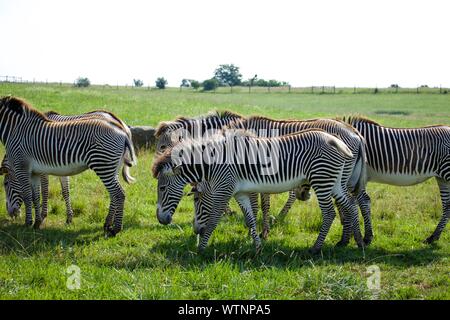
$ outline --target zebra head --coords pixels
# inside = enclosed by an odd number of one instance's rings
[[[187,184],[183,178],[177,174],[177,168],[168,167],[161,170],[157,177],[158,181],[158,186],[157,184],[158,191],[157,208],[156,212],[159,223],[166,225],[171,223],[173,215],[183,195],[184,186]]]
[[[157,154],[163,153],[166,150],[174,146],[176,143],[181,141],[183,137],[178,133],[183,130],[181,130],[181,124],[174,121],[169,121],[165,122],[161,122],[156,130],[155,134],[156,140],[156,150]]]
[[[10,170],[5,166],[0,167],[0,174],[4,176],[4,186],[6,198],[6,208],[8,213],[10,217],[15,218],[19,216],[21,212],[19,211],[23,201],[21,195],[21,187],[17,180],[10,172]]]

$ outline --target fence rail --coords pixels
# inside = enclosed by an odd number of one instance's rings
[[[290,86],[269,87],[247,86],[238,86],[234,87],[219,87],[212,91],[214,93],[286,93],[309,94],[378,94],[382,93],[387,94],[400,94],[405,93],[428,94],[445,94],[450,93],[450,88],[438,86],[431,87],[425,86],[421,86],[413,88],[389,87],[385,88],[355,87],[317,86],[294,87]],[[65,83],[61,81],[35,80],[37,79],[30,80],[15,76],[0,76],[0,83],[17,83],[43,85],[73,86],[73,83]],[[112,85],[106,84],[104,85],[90,85],[95,88],[113,88],[118,90],[123,89],[150,90],[160,90],[155,87],[148,86],[136,87],[132,85]],[[201,88],[196,90],[190,87],[168,87],[169,91],[177,90],[185,92],[202,92]]]

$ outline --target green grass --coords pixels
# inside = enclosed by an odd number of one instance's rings
[[[34,231],[23,226],[24,217],[12,222],[7,216],[4,205],[0,205],[0,299],[51,299],[162,299],[370,299],[372,295],[366,284],[369,266],[376,265],[381,269],[381,299],[450,299],[450,231],[448,225],[438,243],[431,246],[421,243],[434,229],[441,215],[441,209],[438,189],[433,179],[415,187],[395,187],[370,183],[368,190],[372,197],[375,238],[371,246],[362,251],[352,242],[347,248],[333,248],[341,233],[341,227],[336,218],[320,256],[310,256],[307,251],[317,237],[321,216],[314,196],[306,203],[296,203],[284,223],[273,228],[260,256],[254,256],[252,242],[236,204],[231,204],[237,214],[224,217],[213,235],[205,255],[200,257],[196,251],[196,238],[192,232],[193,204],[191,198],[183,199],[174,217],[174,225],[162,226],[156,220],[156,181],[150,174],[153,152],[139,152],[138,166],[132,169],[132,174],[139,180],[133,185],[125,185],[126,195],[124,230],[116,238],[104,239],[102,229],[109,202],[105,189],[92,172],[86,172],[72,178],[72,199],[75,215],[73,226],[65,226],[65,208],[56,177],[50,180],[50,207],[48,220],[40,231]],[[160,120],[169,120],[178,115],[194,116],[215,109],[229,109],[246,115],[259,114],[277,118],[295,118],[336,117],[357,112],[390,126],[409,127],[441,123],[450,125],[450,95],[428,94],[353,94],[325,95],[262,93],[204,93],[134,89],[97,88],[77,89],[65,86],[37,86],[21,84],[0,84],[0,96],[11,94],[25,98],[41,111],[54,110],[71,115],[99,108],[111,110],[132,125],[157,125]],[[81,268],[81,289],[68,291],[66,268],[74,263]],[[288,195],[272,196],[271,214],[276,217]],[[0,204],[4,202],[4,192],[0,191]]]

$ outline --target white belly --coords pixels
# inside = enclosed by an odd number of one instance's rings
[[[292,190],[296,187],[305,182],[305,178],[299,178],[291,180],[282,182],[283,183],[276,183],[272,184],[268,183],[257,183],[250,181],[245,180],[238,183],[236,189],[236,193],[241,192],[248,193],[252,192],[253,193],[280,193],[287,192]]]
[[[368,167],[367,174],[368,172],[368,180],[370,181],[387,184],[391,185],[402,186],[409,186],[421,183],[433,177],[435,175],[432,173],[422,174],[418,175],[398,174],[387,174],[379,173]]]
[[[44,164],[36,162],[31,163],[31,169],[33,173],[38,174],[43,174],[61,176],[69,176],[78,174],[88,169],[87,165],[84,163],[72,163],[67,166],[62,166],[54,167]]]

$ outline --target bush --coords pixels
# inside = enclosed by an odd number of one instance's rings
[[[190,80],[191,87],[196,90],[200,87],[200,82],[195,80]]]
[[[88,78],[79,77],[79,78],[75,80],[77,81],[75,81],[74,86],[79,87],[86,87],[90,86],[90,82]]]
[[[209,91],[214,90],[218,87],[219,83],[217,79],[213,78],[211,79],[205,80],[203,83],[203,90],[205,91]]]
[[[163,77],[159,77],[155,82],[157,88],[161,89],[165,89],[166,85],[168,84],[167,80]]]
[[[137,87],[142,87],[144,84],[142,80],[138,79],[133,79],[134,86]]]

